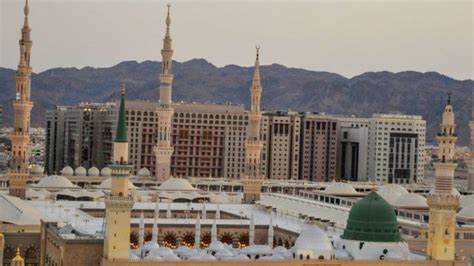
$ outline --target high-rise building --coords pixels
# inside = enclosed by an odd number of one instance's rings
[[[400,183],[404,184],[411,183],[419,183],[423,181],[424,173],[424,158],[426,122],[419,116],[384,114],[376,114],[370,119],[369,130],[368,163],[368,175],[370,180],[386,183]]]
[[[249,124],[247,130],[247,136],[245,146],[246,153],[245,156],[245,172],[242,178],[243,189],[244,191],[243,202],[250,203],[260,199],[260,194],[264,176],[261,172],[261,155],[263,144],[261,140],[260,133],[261,114],[260,107],[262,89],[260,80],[259,61],[259,47],[257,47],[257,51],[255,65],[255,69],[251,89],[250,88],[251,96],[251,100],[250,111],[248,115],[249,119]]]
[[[455,146],[457,139],[455,132],[455,117],[450,100],[450,95],[448,95],[448,101],[442,117],[441,130],[437,137],[438,145],[438,160],[434,163],[435,171],[435,185],[434,192],[428,196],[427,201],[429,208],[429,224],[428,241],[426,251],[428,259],[441,260],[455,260],[455,255],[456,213],[460,205],[460,199],[453,186],[454,180],[454,173],[457,165],[454,161]]]
[[[243,106],[237,105],[226,105],[191,103],[172,103],[174,111],[171,134],[172,144],[175,150],[171,159],[171,174],[175,176],[212,177],[240,178],[244,168],[245,149],[244,145],[248,121],[248,117]],[[155,173],[155,159],[153,148],[156,144],[156,138],[158,123],[155,111],[158,104],[154,102],[135,100],[137,101],[127,101],[127,121],[130,132],[130,160],[135,166],[136,173],[140,168],[148,168],[153,176]]]
[[[46,116],[46,155],[45,166],[47,174],[58,174],[63,167],[68,166],[75,168],[81,166],[87,168],[94,167],[103,168],[108,164],[112,157],[112,148],[113,134],[115,130],[113,126],[116,122],[117,111],[114,107],[116,103],[82,103],[75,106],[59,106],[52,110],[47,111]]]
[[[260,135],[263,145],[261,162],[262,172],[268,179],[280,179],[285,180],[290,179],[297,180],[299,177],[300,140],[300,130],[301,118],[298,113],[289,111],[285,112],[265,112],[262,114]]]
[[[110,194],[106,196],[105,200],[106,210],[106,229],[103,249],[104,247],[103,255],[106,260],[125,259],[129,259],[130,239],[130,231],[131,213],[134,203],[134,199],[129,190],[129,178],[132,167],[129,162],[127,131],[125,113],[125,84],[122,83],[122,93],[118,115],[117,128],[115,135],[113,158],[113,162],[109,166],[112,172],[111,177],[112,178]]]
[[[170,25],[171,21],[170,16],[170,6],[168,3],[168,11],[166,21],[166,32],[165,37],[163,40],[163,48],[161,51],[162,58],[160,80],[160,105],[156,112],[158,119],[158,138],[156,147],[153,149],[156,157],[156,168],[155,175],[157,180],[164,180],[169,178],[171,173],[171,159],[174,149],[171,145],[172,118],[174,111],[171,104],[172,102],[172,83],[173,79],[172,68],[172,57],[173,53],[172,46],[172,40],[170,34]]]
[[[13,102],[14,114],[14,126],[13,131],[10,135],[10,139],[12,144],[12,158],[10,163],[9,182],[9,194],[23,198],[25,197],[26,182],[29,176],[30,140],[30,119],[33,103],[30,98],[31,94],[31,74],[32,70],[30,65],[32,41],[31,38],[31,30],[29,26],[29,9],[28,0],[26,0],[24,8],[24,23],[21,32],[21,39],[19,40],[20,52],[20,59],[16,75],[16,96]]]
[[[301,123],[301,144],[300,148],[301,152],[300,158],[300,179],[314,181],[329,181],[336,178],[337,132],[337,121],[333,118],[324,115],[312,114],[308,113],[303,115]]]
[[[361,181],[368,181],[367,169],[368,149],[369,118],[349,117],[336,117],[337,121],[337,150],[336,177],[338,180]]]

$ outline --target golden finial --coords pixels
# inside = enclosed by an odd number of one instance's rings
[[[258,62],[259,58],[259,54],[260,46],[258,45],[256,45],[256,59]]]
[[[120,85],[121,83],[121,94],[123,97],[126,93],[126,84],[124,80],[121,80]]]
[[[23,259],[20,254],[20,249],[18,246],[16,250],[16,255],[13,259],[13,261],[18,262],[24,261],[23,260]]]

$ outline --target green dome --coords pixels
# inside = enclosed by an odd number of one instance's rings
[[[398,225],[394,208],[391,205],[375,192],[371,192],[365,197],[357,202],[351,209],[345,230],[341,238],[351,240],[374,242],[396,242],[401,241],[401,236],[399,232]]]

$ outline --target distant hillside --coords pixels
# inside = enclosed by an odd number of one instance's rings
[[[385,72],[368,72],[349,79],[334,73],[310,71],[274,64],[260,67],[263,81],[263,105],[266,110],[287,109],[302,111],[316,111],[337,114],[356,114],[362,116],[369,116],[373,113],[401,113],[422,115],[428,122],[428,142],[434,141],[443,108],[445,104],[447,92],[452,92],[461,146],[468,144],[468,123],[471,111],[471,93],[474,87],[474,80],[459,81],[435,72],[422,73],[411,71],[397,73]],[[161,63],[149,61],[142,62],[128,61],[108,68],[54,68],[32,76],[32,97],[35,103],[32,122],[34,126],[45,126],[45,110],[59,104],[74,104],[85,101],[99,102],[115,99],[118,94],[119,79],[127,80],[129,98],[158,99],[158,78]],[[253,68],[230,65],[219,68],[203,59],[195,59],[182,63],[174,62],[173,100],[245,103],[249,103],[249,89],[253,72]],[[4,125],[11,125],[12,117],[11,102],[14,97],[15,71],[0,67],[0,103],[4,108]]]

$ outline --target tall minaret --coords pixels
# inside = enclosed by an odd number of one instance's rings
[[[427,201],[429,208],[429,227],[427,247],[426,251],[428,259],[441,260],[455,260],[455,240],[456,218],[456,213],[459,206],[459,196],[455,195],[453,186],[454,172],[457,164],[453,160],[455,149],[455,145],[457,138],[455,132],[455,117],[451,103],[450,94],[448,94],[448,101],[442,117],[441,130],[437,137],[438,145],[438,161],[434,163],[435,171],[435,190],[433,194],[429,195]]]
[[[468,178],[468,189],[474,191],[474,90],[471,98],[472,104],[472,111],[471,120],[469,124],[470,128],[470,133],[471,133],[470,137],[471,143],[471,157],[468,163],[468,169],[469,173]]]
[[[21,39],[19,40],[20,52],[20,59],[16,75],[16,96],[13,102],[14,114],[14,131],[10,134],[10,138],[12,145],[12,158],[10,163],[9,182],[9,194],[23,198],[25,197],[26,185],[29,175],[30,141],[29,130],[30,132],[30,116],[33,103],[30,99],[31,89],[31,74],[32,70],[30,64],[32,41],[30,35],[31,31],[28,20],[29,10],[28,0],[26,0],[24,8],[24,24],[21,33]]]
[[[175,110],[171,107],[172,99],[172,83],[173,79],[172,70],[172,57],[173,53],[172,46],[172,40],[170,34],[170,25],[171,21],[170,16],[170,4],[168,4],[168,11],[166,21],[166,32],[165,37],[163,40],[163,49],[161,50],[162,60],[162,64],[160,78],[160,106],[157,111],[158,121],[158,135],[157,146],[154,147],[154,151],[156,159],[156,168],[155,175],[158,180],[165,180],[170,177],[171,159],[174,149],[171,145],[171,135],[172,127],[171,123],[174,111]]]
[[[252,85],[250,90],[251,94],[251,108],[249,114],[249,123],[247,133],[247,138],[245,146],[246,148],[246,169],[242,181],[244,192],[243,203],[252,203],[259,199],[264,177],[260,172],[261,166],[261,152],[263,145],[260,138],[260,124],[261,118],[260,105],[262,89],[260,80],[259,63],[259,47],[256,47],[256,53],[255,70],[253,78]]]
[[[113,149],[113,162],[109,166],[112,171],[112,181],[110,194],[105,198],[106,210],[106,233],[104,241],[104,258],[108,260],[123,259],[128,259],[129,254],[131,210],[134,204],[134,197],[130,194],[128,185],[129,181],[130,173],[133,167],[129,162],[127,129],[126,125],[125,110],[125,85],[122,81],[121,88],[121,97],[118,118],[116,136]]]

